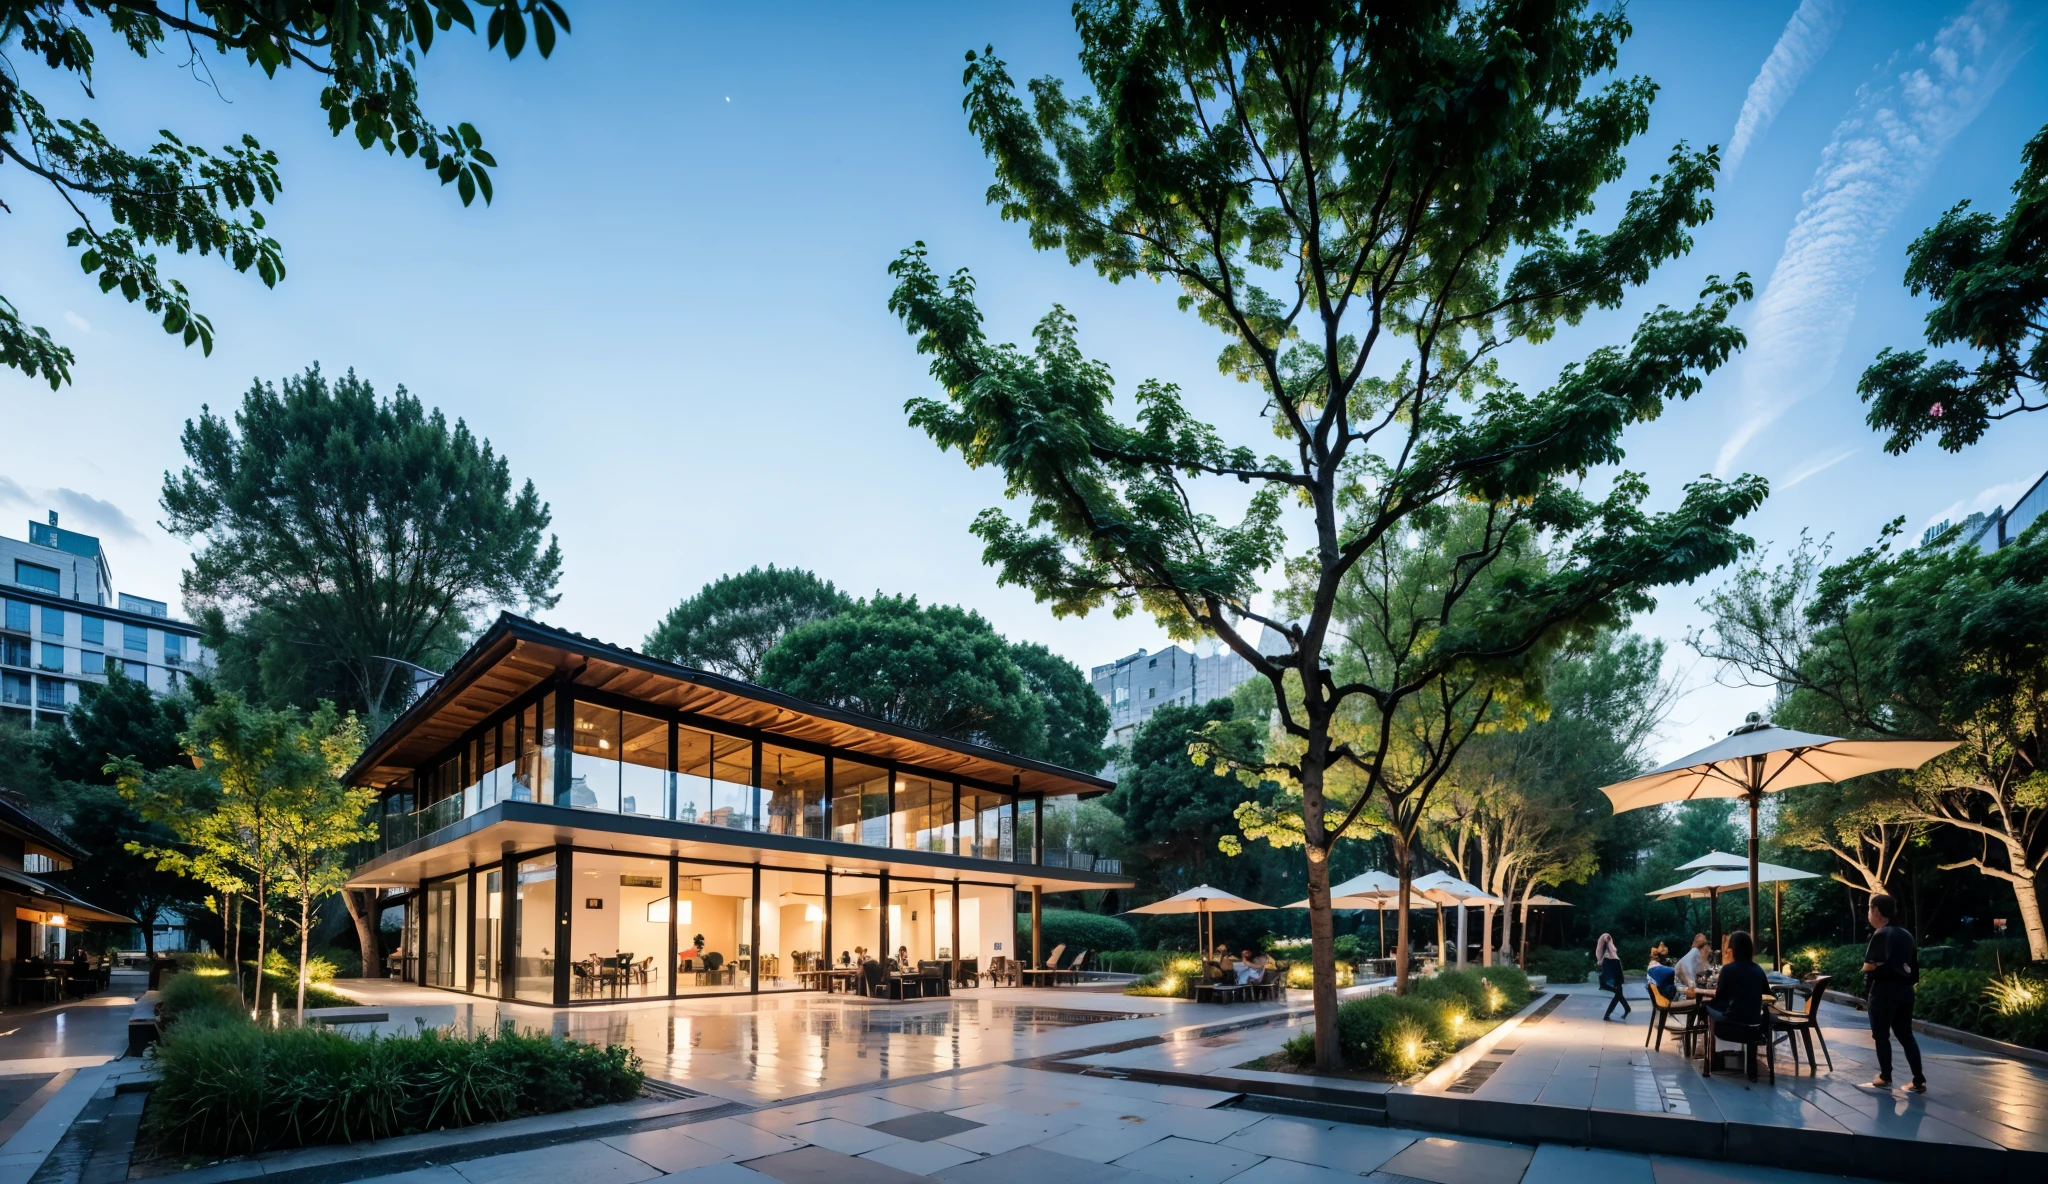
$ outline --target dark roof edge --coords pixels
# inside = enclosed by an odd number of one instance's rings
[[[38,819],[14,802],[0,796],[0,825],[20,831],[39,844],[51,848],[76,863],[87,858],[85,853],[52,827]]]
[[[599,650],[600,656],[638,669],[804,714],[1016,768],[1068,779],[1103,791],[1115,789],[1114,781],[985,746],[935,735],[842,709],[822,705],[743,681],[649,657],[631,649],[544,624],[506,611],[446,672],[434,687],[391,723],[357,760],[346,775],[350,781],[375,764],[378,756],[428,713],[430,706],[454,695],[448,688],[466,685],[473,664],[502,637],[520,638],[575,651]]]
[[[196,638],[203,638],[203,628],[198,624],[178,618],[160,617],[114,607],[67,599],[41,590],[13,584],[0,587],[0,596],[10,599],[20,599],[87,615],[97,616],[126,623],[145,624]]]

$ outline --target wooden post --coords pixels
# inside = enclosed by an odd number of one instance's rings
[[[1042,968],[1042,885],[1034,885],[1032,891],[1031,911],[1032,943],[1032,969]]]
[[[952,885],[951,928],[951,972],[952,980],[956,985],[960,980],[961,942],[961,928],[960,911],[961,905],[959,881],[956,877]]]

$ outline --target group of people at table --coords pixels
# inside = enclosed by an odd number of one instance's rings
[[[80,994],[103,988],[108,967],[104,961],[95,960],[81,948],[68,960],[46,959],[36,954],[18,961],[14,978],[16,1002],[20,1002],[40,987],[46,996],[61,999],[65,993]]]
[[[1756,962],[1754,940],[1747,931],[1737,930],[1726,937],[1719,959],[1710,959],[1708,937],[1696,933],[1690,949],[1673,964],[1666,945],[1660,942],[1650,950],[1647,977],[1672,1014],[1703,1011],[1713,1020],[1712,1032],[1753,1046],[1759,1036],[1767,1042],[1770,1019],[1780,1015],[1773,986],[1801,986],[1790,978],[1778,983]],[[1889,1090],[1892,1082],[1891,1039],[1898,1039],[1912,1072],[1911,1093],[1926,1093],[1922,1059],[1912,1025],[1913,994],[1917,976],[1917,946],[1911,933],[1893,921],[1898,906],[1890,895],[1874,894],[1866,914],[1873,931],[1861,968],[1867,984],[1866,1006],[1880,1069],[1870,1087]],[[1622,990],[1623,976],[1618,949],[1611,934],[1601,934],[1595,946],[1602,990],[1613,994],[1602,1020],[1611,1021],[1618,1005],[1626,1023],[1631,1010]],[[1712,1061],[1714,1040],[1708,1038],[1706,1055]]]

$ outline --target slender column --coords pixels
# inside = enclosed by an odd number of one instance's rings
[[[558,690],[555,697],[556,713],[554,737],[553,804],[567,805],[573,773],[574,726],[573,721],[574,701],[568,685],[564,684]]]
[[[671,857],[669,861],[669,918],[667,928],[667,966],[668,996],[673,999],[678,994],[678,965],[679,865],[677,859]]]
[[[888,908],[890,892],[890,873],[885,869],[880,872],[878,883],[878,925],[879,941],[878,955],[886,967],[893,954],[891,931]]]
[[[1042,900],[1043,892],[1042,885],[1034,885],[1032,889],[1031,902],[1031,944],[1032,952],[1031,965],[1034,969],[1042,967]]]
[[[478,878],[476,866],[472,863],[469,868],[467,878],[466,909],[465,965],[463,979],[463,990],[468,993],[475,993],[475,979],[478,896],[477,891]]]
[[[677,816],[677,802],[679,782],[679,725],[672,719],[668,726],[668,749],[665,817],[673,821]],[[671,956],[671,980],[675,959]],[[673,865],[671,869],[673,880]]]
[[[961,817],[961,789],[959,781],[955,779],[951,784],[952,798],[952,842],[949,849],[956,856],[961,854],[962,839],[967,829]]]
[[[960,911],[961,907],[960,882],[956,878],[952,884],[951,933],[951,978],[957,984],[960,978],[961,946],[961,924]]]
[[[416,985],[425,985],[425,948],[427,944],[427,882],[422,880],[412,898],[408,911],[408,917],[412,924],[408,927],[415,969],[412,980]],[[261,967],[258,972],[260,982]]]
[[[500,866],[500,901],[499,972],[498,976],[499,998],[508,1001],[515,998],[514,987],[517,969],[515,912],[517,908],[517,862],[514,853],[508,850],[503,855]]]
[[[834,874],[829,865],[823,873],[824,886],[823,901],[824,922],[822,928],[822,969],[830,971],[836,964],[833,953],[833,888]]]
[[[752,878],[750,908],[750,993],[758,994],[760,971],[763,954],[763,944],[761,938],[760,916],[761,868],[757,863],[752,869]]]
[[[569,1001],[570,977],[571,908],[574,886],[572,849],[565,844],[556,846],[556,908],[554,945],[553,1002],[556,1007],[566,1007]]]
[[[1044,794],[1035,795],[1034,807],[1033,856],[1031,862],[1039,866],[1043,866],[1043,847],[1045,828]]]
[[[766,829],[765,821],[762,816],[763,750],[763,743],[757,739],[752,744],[751,761],[752,812],[751,830],[762,831]]]
[[[887,809],[885,821],[885,836],[883,846],[887,848],[895,848],[895,835],[897,802],[897,777],[895,768],[891,764],[887,774]]]

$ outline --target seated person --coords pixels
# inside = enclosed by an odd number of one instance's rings
[[[1236,981],[1241,985],[1256,982],[1262,973],[1263,967],[1259,965],[1252,950],[1247,949],[1242,951],[1241,959],[1238,965]]]
[[[1765,996],[1769,995],[1769,984],[1764,970],[1753,961],[1753,941],[1747,932],[1738,930],[1730,935],[1728,944],[1731,960],[1721,968],[1714,993],[1705,1003],[1717,1024],[1753,1027],[1763,1022]]]
[[[916,971],[916,966],[910,956],[907,946],[899,946],[894,961],[894,969],[901,973],[910,973]]]
[[[1709,944],[1706,934],[1696,934],[1691,947],[1674,968],[1676,985],[1687,994],[1705,978],[1708,967],[1706,952]]]

